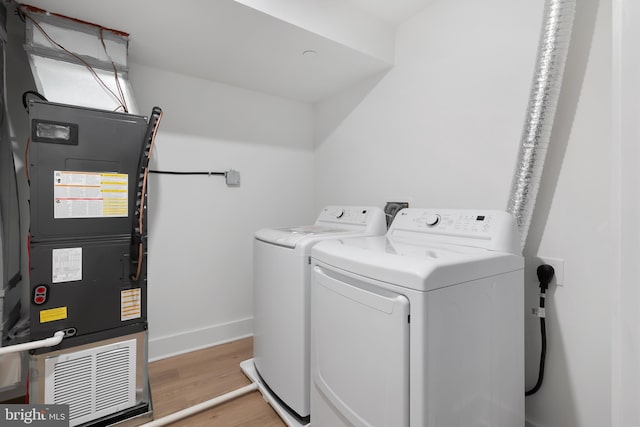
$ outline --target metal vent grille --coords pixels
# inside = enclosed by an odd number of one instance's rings
[[[70,426],[78,425],[119,411],[135,405],[136,351],[136,340],[128,340],[122,342],[52,357],[45,359],[45,403],[58,404],[68,404],[70,411]]]
[[[100,411],[116,405],[126,404],[128,397],[129,381],[129,372],[131,368],[129,353],[129,348],[108,351],[98,354],[96,360],[96,410]]]
[[[57,363],[54,370],[54,385],[53,395],[55,404],[68,404],[70,411],[70,419],[82,417],[91,414],[92,410],[91,405],[91,400],[85,398],[91,394],[92,382],[92,359],[90,355],[76,359]]]

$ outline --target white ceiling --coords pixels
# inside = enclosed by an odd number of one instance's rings
[[[127,32],[131,34],[129,56],[131,62],[209,80],[217,81],[309,103],[314,103],[369,76],[389,68],[393,64],[348,45],[339,40],[330,39],[232,0],[185,0],[178,2],[151,0],[25,0],[25,3],[47,10]],[[411,16],[426,5],[430,0],[343,0],[379,24],[380,28],[394,26]],[[302,55],[302,51],[311,49],[317,51],[317,56]]]
[[[366,12],[392,24],[397,25],[405,21],[425,7],[425,5],[433,0],[347,0]]]

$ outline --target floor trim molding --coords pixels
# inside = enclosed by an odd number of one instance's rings
[[[208,326],[206,327],[180,333],[149,339],[149,356],[148,358],[150,362],[202,349],[248,337],[253,336],[253,318],[252,317],[221,324]]]

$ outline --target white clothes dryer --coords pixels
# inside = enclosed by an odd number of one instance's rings
[[[310,300],[310,249],[318,242],[333,238],[343,238],[368,235],[383,235],[387,230],[384,213],[379,207],[330,206],[323,208],[314,225],[258,230],[254,242],[254,353],[253,364],[258,375],[260,389],[265,395],[273,406],[282,406],[292,412],[302,425],[307,424],[310,411],[310,345],[309,314]],[[247,372],[250,364],[243,362],[243,370],[253,379]],[[278,413],[282,416],[283,412],[281,407]]]
[[[405,209],[398,213],[386,236],[337,239],[318,243],[312,250],[311,319],[311,425],[317,427],[362,426],[456,427],[471,426],[511,427],[524,425],[524,297],[523,257],[519,255],[519,237],[514,218],[504,211]]]

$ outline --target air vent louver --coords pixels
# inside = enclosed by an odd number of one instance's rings
[[[128,340],[122,342],[52,357],[45,359],[45,403],[58,404],[68,404],[70,411],[70,427],[111,414],[135,405],[136,351],[136,340]]]
[[[132,368],[130,360],[128,347],[101,353],[97,355],[96,364],[96,410],[99,411],[110,407],[127,403],[129,385],[129,373]]]

